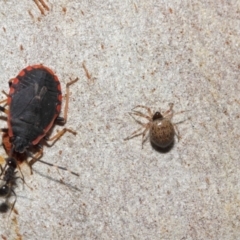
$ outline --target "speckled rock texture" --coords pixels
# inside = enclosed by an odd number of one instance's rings
[[[41,163],[34,163],[32,176],[26,163],[21,165],[26,184],[17,178],[18,186],[16,190],[17,200],[13,211],[0,215],[0,234],[3,239],[91,239],[207,240],[229,240],[240,239],[240,85],[240,16],[240,1],[191,0],[145,1],[111,1],[37,0],[33,1],[1,0],[0,5],[0,60],[0,89],[8,92],[8,80],[16,76],[21,69],[34,64],[44,64],[53,70],[58,76],[65,94],[66,83],[78,76],[79,81],[71,87],[68,120],[65,126],[78,132],[76,136],[67,133],[51,147],[44,147],[44,155],[42,160],[68,168],[79,173],[80,178]],[[174,103],[174,112],[186,111],[173,116],[173,122],[185,121],[178,125],[181,139],[177,140],[172,148],[164,152],[158,151],[147,140],[142,149],[141,136],[127,141],[122,140],[140,126],[127,114],[133,107],[139,104],[150,107],[152,111],[167,110],[170,103]],[[8,126],[1,112],[1,127]],[[55,126],[52,134],[62,129],[62,126]],[[6,156],[4,149],[0,147],[1,155]],[[2,100],[6,97],[3,93]]]

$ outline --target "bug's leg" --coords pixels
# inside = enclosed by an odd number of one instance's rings
[[[69,89],[70,85],[71,85],[77,81],[78,81],[78,78],[75,78],[77,79],[71,81],[66,84],[66,101],[64,111],[64,117],[57,117],[55,121],[56,123],[61,124],[65,124],[67,120],[67,116],[69,101],[69,96],[70,94]],[[54,145],[56,141],[62,137],[66,132],[69,132],[75,135],[77,134],[76,132],[68,128],[64,128],[51,138],[45,137],[45,139],[48,146],[50,146]],[[53,143],[49,144],[47,142],[51,142]]]
[[[8,98],[5,99],[1,101],[0,100],[0,104],[4,103],[7,104]],[[3,89],[2,93],[7,96],[5,97],[8,97],[8,95]]]
[[[67,168],[63,167],[53,164],[46,162],[42,160],[40,160],[43,154],[43,150],[42,146],[38,145],[41,147],[38,153],[35,154],[29,162],[26,163],[29,165],[29,166],[31,170],[31,175],[32,173],[32,165],[37,162],[40,162],[50,166],[55,167],[59,169],[67,171],[74,175],[79,176],[79,174],[72,171]]]
[[[7,94],[3,89],[2,92],[8,99],[9,94]],[[0,103],[5,102],[7,102],[7,99],[6,99],[1,102]]]
[[[56,141],[57,141],[67,132],[69,132],[73,134],[74,135],[75,135],[78,133],[68,128],[63,128],[62,130],[57,133],[57,134],[50,138],[46,137],[45,138],[47,146],[51,147],[52,146],[54,145]],[[47,143],[49,142],[53,142],[51,144]]]
[[[30,189],[32,190],[32,189],[26,182],[23,174],[20,166],[17,162],[16,160],[17,166],[17,167],[21,175],[21,177],[15,177],[15,180],[19,178],[20,178],[25,185]],[[31,170],[31,174],[32,174],[32,170],[30,166],[29,166]],[[18,173],[16,171],[15,170],[14,174]],[[27,161],[26,159],[27,164],[29,165]]]
[[[0,106],[0,111],[5,112],[3,113],[8,114],[9,112],[9,110],[2,106]]]
[[[66,101],[64,111],[64,118],[66,123],[67,119],[67,115],[69,102],[69,98],[70,94],[69,89],[70,85],[71,85],[79,80],[77,77],[76,79],[71,81],[66,84]]]
[[[39,161],[39,160],[43,155],[43,147],[41,145],[37,145],[39,146],[39,150],[34,156],[30,156],[33,158],[29,161],[26,161],[26,162],[30,169],[31,175],[33,174],[32,167],[32,166],[35,162]]]
[[[61,124],[65,124],[67,121],[67,115],[68,111],[69,99],[70,94],[69,89],[70,85],[71,85],[79,80],[77,77],[76,79],[75,79],[71,81],[66,84],[66,98],[64,110],[64,116],[62,117],[57,117],[55,121],[57,123]]]
[[[8,133],[8,128],[0,128],[0,132],[7,133]]]
[[[3,99],[5,100],[0,101],[0,104],[5,103],[7,103],[7,99]]]
[[[66,121],[65,120],[63,117],[60,117],[58,116],[55,121],[55,123],[60,125],[64,125]]]

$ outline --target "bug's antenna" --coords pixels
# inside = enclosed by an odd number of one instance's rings
[[[28,156],[33,158],[32,159],[29,163],[28,161],[28,165],[29,165],[31,169],[31,174],[32,172],[32,165],[36,162],[40,162],[49,166],[58,168],[59,169],[70,172],[72,174],[79,177],[80,175],[77,173],[72,171],[65,167],[60,166],[44,161],[39,159],[39,157],[37,158],[34,156],[28,151],[27,152]]]
[[[72,171],[67,168],[63,167],[53,164],[46,162],[42,160],[37,160],[40,162],[50,166],[58,168],[62,170],[67,171],[74,175],[79,177],[80,175],[79,174]]]

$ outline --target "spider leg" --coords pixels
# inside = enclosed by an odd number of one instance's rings
[[[177,125],[178,123],[174,124],[173,123],[175,133],[178,139],[178,143],[179,142],[181,138],[179,132],[178,127],[177,129]],[[181,123],[180,121],[179,123]]]
[[[135,131],[129,136],[126,138],[124,138],[124,141],[129,140],[135,137],[142,135],[143,133],[141,130],[144,128],[142,127],[141,127]],[[141,131],[140,133],[138,132]]]
[[[169,103],[169,109],[163,113],[164,118],[166,118],[170,120],[172,119],[173,115],[173,108],[174,104],[173,103]]]
[[[142,108],[146,109],[150,117],[151,115],[152,117],[152,113],[150,108],[142,105],[138,105],[136,106],[131,110],[133,110],[137,108]]]
[[[142,134],[142,148],[143,150],[143,145],[148,138],[148,134],[145,138],[145,136],[147,132],[150,133],[148,132],[150,127],[151,127],[151,123],[148,123],[145,127],[145,129]]]
[[[136,115],[134,113],[130,112],[129,114],[134,120],[135,121],[139,124],[143,126],[147,125],[145,124],[147,123],[144,123],[134,117],[133,115]]]
[[[190,117],[186,119],[178,122],[177,123],[173,123],[174,128],[176,136],[177,136],[178,140],[179,142],[181,138],[181,137],[179,133],[179,131],[177,125],[182,123],[186,121],[187,120],[192,119]]]
[[[152,116],[149,116],[142,113],[138,111],[133,110],[131,113],[133,115],[139,116],[147,119],[150,121],[152,120]]]

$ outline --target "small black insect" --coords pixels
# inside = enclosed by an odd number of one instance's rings
[[[7,211],[10,207],[11,204],[12,206],[11,208],[12,210],[16,202],[17,196],[14,190],[17,184],[16,183],[17,178],[20,178],[16,176],[17,170],[16,172],[17,164],[17,163],[15,159],[11,157],[5,159],[6,163],[4,167],[0,166],[1,172],[0,176],[3,176],[2,181],[4,181],[4,183],[0,188],[0,197],[4,197],[5,198],[5,202],[1,203],[0,206],[0,212],[7,212]],[[10,205],[9,198],[12,196],[16,197],[12,205],[11,203]]]

